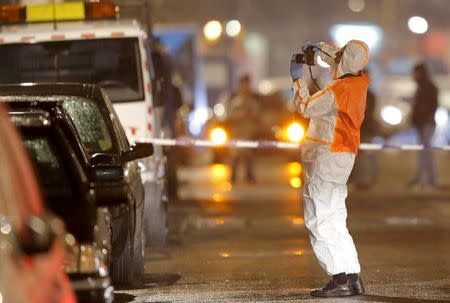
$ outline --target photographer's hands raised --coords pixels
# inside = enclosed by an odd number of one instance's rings
[[[296,63],[295,56],[295,55],[291,58],[290,67],[290,72],[292,80],[295,81],[299,79],[303,76],[303,64],[300,63]]]

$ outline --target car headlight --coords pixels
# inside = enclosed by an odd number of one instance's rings
[[[65,238],[65,269],[68,274],[99,274],[103,276],[109,275],[104,266],[102,266],[98,252],[94,244],[88,243],[90,244],[79,244],[71,234],[67,234]]]
[[[286,131],[286,136],[288,140],[292,142],[299,143],[304,138],[305,134],[305,130],[303,126],[300,123],[296,122],[292,122],[288,127]]]
[[[384,106],[381,110],[381,117],[383,121],[390,125],[394,126],[398,125],[402,122],[404,117],[402,112],[398,107],[391,105],[386,105],[388,106]]]
[[[210,133],[210,140],[216,145],[222,145],[226,143],[228,139],[228,137],[227,133],[224,129],[220,127],[215,127],[217,128],[213,128]]]

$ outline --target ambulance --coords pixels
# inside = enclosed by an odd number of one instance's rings
[[[53,4],[0,6],[0,83],[69,82],[94,83],[102,87],[110,98],[131,142],[160,136],[162,107],[157,106],[153,97],[152,81],[155,81],[148,34],[136,20],[123,20],[119,18],[120,8],[107,0],[82,2],[68,2]],[[146,232],[147,244],[164,244],[167,232],[166,224],[167,208],[165,194],[165,171],[166,159],[161,146],[154,146],[154,155],[141,163],[141,170],[146,190]]]

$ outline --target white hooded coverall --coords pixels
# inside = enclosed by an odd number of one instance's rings
[[[319,54],[330,66],[333,80],[322,90],[311,96],[304,79],[300,79],[294,82],[292,86],[295,104],[300,114],[306,118],[310,118],[310,123],[301,153],[305,174],[305,185],[303,191],[304,214],[306,226],[310,233],[311,244],[321,266],[331,275],[342,273],[360,273],[361,270],[355,246],[346,225],[347,212],[345,202],[347,195],[347,182],[353,167],[360,140],[360,128],[364,117],[368,80],[361,71],[366,65],[369,57],[368,48],[364,42],[352,40],[346,46],[339,64],[321,53]],[[321,48],[333,57],[339,50],[321,42]]]

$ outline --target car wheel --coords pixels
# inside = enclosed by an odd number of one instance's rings
[[[124,218],[124,214],[123,212],[118,216],[113,216],[111,224],[113,243],[113,254],[111,264],[111,274],[114,284],[131,285],[134,281],[134,268],[133,264],[134,262],[133,258],[134,248],[131,227],[134,221],[131,217],[133,212],[129,212],[125,215],[128,219]],[[122,251],[117,251],[122,247]]]
[[[113,258],[111,266],[111,271],[113,282],[118,284],[129,285],[134,282],[134,269],[132,265],[134,261],[133,256],[132,242],[130,237],[128,237],[127,242],[123,251],[122,254],[114,258]]]
[[[167,198],[165,193],[164,184],[158,184],[155,186],[151,186],[154,190],[150,192],[153,197],[148,196],[146,203],[145,229],[146,239],[146,244],[152,246],[165,246],[167,239]]]

